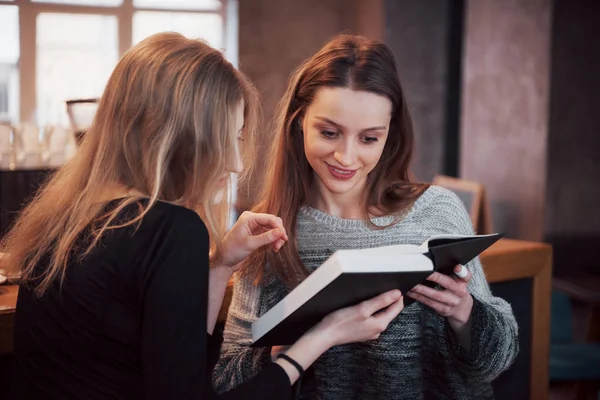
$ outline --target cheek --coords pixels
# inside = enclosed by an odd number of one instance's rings
[[[372,146],[374,147],[369,149],[363,153],[363,163],[367,168],[369,173],[375,167],[381,158],[383,151],[383,146]]]
[[[308,146],[310,147],[305,147],[305,155],[309,165],[311,166],[313,170],[318,170],[321,163],[322,156],[321,155],[319,151],[318,147],[312,147]]]
[[[306,158],[311,162],[327,155],[329,151],[328,148],[327,143],[323,143],[323,141],[307,136],[309,137],[305,137],[304,144]]]

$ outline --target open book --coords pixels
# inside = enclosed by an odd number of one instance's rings
[[[318,268],[276,305],[252,324],[253,346],[291,345],[307,331],[330,313],[338,309],[354,305],[393,289],[399,289],[404,294],[419,283],[434,286],[433,282],[425,279],[435,271],[450,275],[457,264],[465,265],[501,238],[503,234],[465,236],[449,235],[432,237],[420,246],[412,245],[394,245],[374,248],[338,250]],[[405,307],[412,303],[413,299],[404,296]]]

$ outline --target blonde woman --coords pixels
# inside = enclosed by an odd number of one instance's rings
[[[273,215],[245,213],[226,235],[225,230],[228,205],[227,184],[231,172],[241,172],[240,140],[252,138],[256,112],[255,92],[242,75],[215,50],[205,44],[174,33],[161,33],[146,39],[125,54],[112,73],[98,107],[94,124],[86,135],[76,156],[49,180],[1,244],[0,251],[8,253],[8,270],[22,275],[15,324],[15,356],[26,378],[22,398],[149,399],[199,399],[216,398],[208,378],[218,357],[221,339],[212,333],[229,277],[251,252],[265,245],[278,252],[288,238],[281,220]],[[355,307],[332,313],[288,350],[287,356],[267,365],[256,377],[218,399],[284,399],[292,397],[291,383],[322,353],[336,344],[372,339],[381,332],[403,307],[399,292],[389,292]]]

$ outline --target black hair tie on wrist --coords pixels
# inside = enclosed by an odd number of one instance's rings
[[[281,358],[287,361],[288,362],[298,370],[299,374],[299,378],[297,382],[296,383],[296,388],[295,399],[300,399],[300,388],[303,374],[305,372],[301,365],[293,359],[287,355],[283,353],[282,353],[277,356],[277,359]]]
[[[300,364],[286,354],[282,353],[277,356],[277,359],[281,358],[287,361],[295,367],[298,371],[301,377],[304,373],[304,370]]]

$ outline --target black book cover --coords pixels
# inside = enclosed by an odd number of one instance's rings
[[[453,274],[454,267],[459,264],[465,265],[505,235],[502,233],[492,235],[476,236],[456,239],[448,238],[440,238],[429,241],[429,255],[433,260],[436,271],[443,274],[448,275]],[[405,307],[413,303],[414,299],[408,297],[404,297],[404,303]],[[420,283],[433,288],[437,285],[433,282],[426,280]]]
[[[252,344],[253,347],[281,345],[290,345],[294,343],[307,331],[314,326],[330,313],[341,308],[355,305],[390,290],[399,289],[404,294],[417,284],[423,283],[433,287],[434,283],[425,280],[433,271],[417,271],[381,272],[371,273],[367,270],[363,272],[346,272],[341,274],[306,302]],[[433,261],[434,270],[448,275],[453,273],[454,266],[458,264],[466,264],[502,237],[502,233],[492,235],[476,236],[457,238],[439,238],[428,241],[429,251],[423,254]],[[404,297],[405,307],[413,302],[412,298]],[[255,323],[261,323],[259,318]]]

